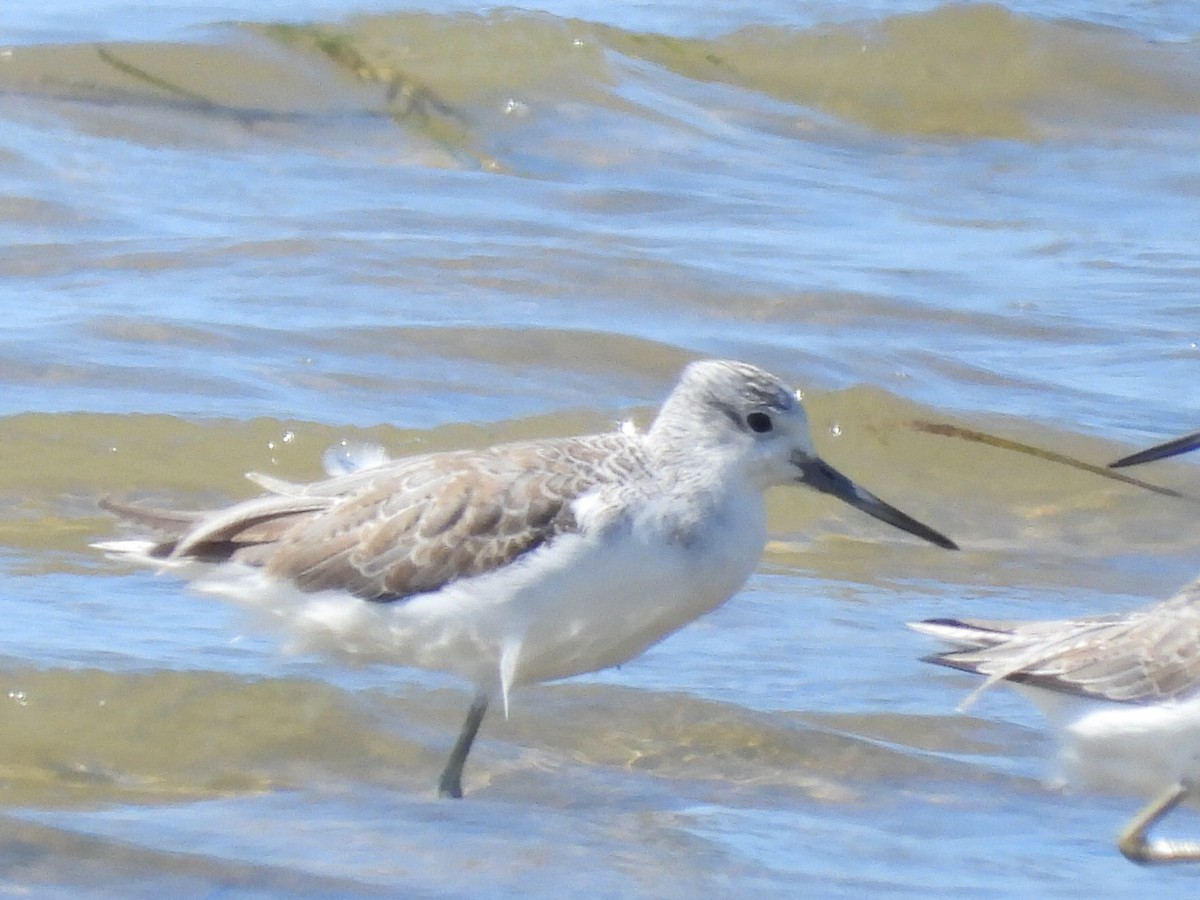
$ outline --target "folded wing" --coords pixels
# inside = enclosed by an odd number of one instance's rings
[[[628,474],[642,464],[636,448],[625,435],[615,434],[407,458],[368,470],[305,485],[256,479],[275,493],[209,512],[172,511],[104,501],[105,508],[165,535],[147,555],[166,561],[238,562],[256,566],[307,591],[338,589],[374,601],[392,601],[438,589],[456,579],[489,572],[575,528],[572,501],[592,488]],[[595,467],[577,465],[581,455],[599,460]]]
[[[1062,693],[1132,703],[1180,699],[1200,691],[1200,581],[1162,602],[1128,614],[1046,622],[998,622],[964,619],[937,619],[913,624],[914,629],[959,645],[963,648],[929,656],[928,661],[988,676],[982,689],[1000,680],[1008,680]]]

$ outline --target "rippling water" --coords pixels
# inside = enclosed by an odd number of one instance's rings
[[[1200,570],[1193,524],[1200,481],[1187,461],[1136,473],[1189,495],[1178,500],[1033,456],[929,430],[928,422],[1002,436],[1095,464],[1196,426],[1200,327],[1200,15],[1192,3],[927,4],[546,4],[543,12],[432,2],[420,11],[349,0],[223,4],[47,1],[0,23],[0,417],[0,821],[0,888],[35,895],[762,895],[1181,896],[1197,888],[1198,869],[1139,870],[1119,858],[1111,838],[1141,798],[1060,792],[1048,779],[1053,746],[1034,711],[1002,689],[956,713],[971,680],[918,662],[931,647],[902,623],[923,616],[1050,617],[1123,609],[1162,597]],[[819,498],[785,491],[771,498],[772,542],[759,572],[731,603],[618,670],[519,692],[510,719],[490,718],[467,771],[467,801],[436,803],[431,786],[468,702],[463,686],[439,676],[284,655],[273,635],[163,576],[120,568],[87,547],[117,530],[95,505],[104,494],[211,505],[254,494],[244,471],[317,478],[325,451],[343,441],[376,441],[395,454],[597,429],[650,414],[686,360],[712,355],[746,358],[804,385],[819,450],[860,482],[963,544],[959,555],[920,546]],[[1195,836],[1200,817],[1184,809],[1169,827]]]

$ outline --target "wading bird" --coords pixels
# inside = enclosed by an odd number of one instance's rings
[[[760,558],[766,539],[764,490],[794,483],[830,494],[882,521],[941,547],[954,549],[953,542],[857,486],[816,455],[799,395],[776,377],[746,363],[710,360],[689,364],[649,428],[414,456],[307,485],[253,476],[270,494],[215,511],[176,512],[106,501],[106,508],[163,536],[152,540],[114,541],[96,545],[111,553],[160,567],[176,567],[198,587],[269,611],[309,648],[455,673],[475,685],[475,698],[437,786],[441,795],[460,797],[463,766],[489,704],[499,697],[506,711],[512,689],[619,665],[728,599],[745,581]]]
[[[1013,684],[1037,704],[1060,737],[1063,774],[1078,783],[1100,787],[1119,786],[1154,798],[1132,817],[1118,837],[1118,847],[1127,858],[1138,863],[1200,862],[1200,841],[1150,840],[1149,831],[1193,792],[1200,775],[1200,579],[1165,600],[1130,612],[1054,621],[995,621],[949,618],[910,623],[910,627],[953,644],[957,648],[927,657],[927,661],[987,676],[974,694],[1002,680]],[[1186,452],[1200,446],[1200,433],[1194,433],[1117,460],[1112,467],[1135,465]]]

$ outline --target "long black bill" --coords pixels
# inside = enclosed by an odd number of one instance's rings
[[[955,543],[940,533],[921,523],[866,491],[818,457],[805,457],[794,461],[801,473],[798,481],[818,491],[830,494],[886,523],[945,549],[959,549]]]
[[[1200,447],[1200,432],[1195,432],[1129,455],[1108,464],[1110,468],[1118,468],[1137,465],[1154,461],[1185,453]]]

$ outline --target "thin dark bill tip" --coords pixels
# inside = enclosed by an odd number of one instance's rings
[[[957,544],[939,532],[920,522],[856,485],[851,480],[817,457],[808,457],[794,461],[801,474],[798,480],[816,490],[833,495],[850,505],[883,522],[944,549],[958,550]]]
[[[1200,432],[1194,432],[1121,458],[1109,464],[1109,468],[1119,468],[1147,463],[1182,454],[1200,447]]]
[[[878,519],[942,548],[952,550],[958,550],[959,546],[954,541],[932,528],[916,520],[899,510],[882,501],[872,497],[874,504],[863,505],[851,504]]]

